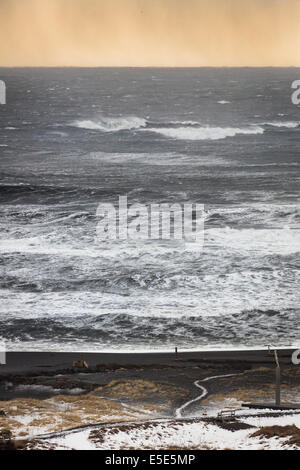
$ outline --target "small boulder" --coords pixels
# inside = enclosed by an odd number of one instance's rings
[[[73,363],[73,367],[76,368],[84,369],[88,369],[89,367],[87,362],[83,360],[79,360],[81,361],[74,361]]]

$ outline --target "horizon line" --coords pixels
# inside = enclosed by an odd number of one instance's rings
[[[25,69],[23,68],[38,69],[42,68],[45,69],[52,69],[56,68],[65,69],[79,68],[84,69],[127,69],[217,69],[268,69],[300,69],[300,65],[279,65],[263,65],[265,66],[257,65],[242,65],[238,66],[234,65],[215,65],[183,66],[166,66],[160,65],[138,66],[108,65],[110,66],[100,65],[96,66],[78,65],[0,65],[0,69]]]

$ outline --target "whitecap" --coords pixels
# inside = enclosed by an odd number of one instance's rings
[[[281,121],[275,121],[271,122],[266,122],[262,124],[265,125],[280,128],[296,128],[300,126],[300,122],[294,121],[285,121],[287,122]]]
[[[208,140],[217,140],[224,139],[228,137],[234,137],[237,135],[255,135],[264,133],[264,129],[260,126],[256,126],[245,128],[233,128],[229,127],[225,128],[219,127],[210,127],[202,127],[194,128],[190,127],[168,128],[154,128],[144,129],[147,131],[158,133],[166,137],[173,138],[179,140],[189,140],[193,141]]]
[[[128,116],[126,117],[100,117],[96,119],[92,120],[78,120],[73,123],[72,122],[72,126],[82,129],[91,130],[96,130],[104,132],[117,132],[123,130],[127,130],[138,129],[146,126],[147,123],[145,119],[133,116]]]

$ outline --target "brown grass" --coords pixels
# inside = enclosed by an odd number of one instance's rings
[[[297,426],[293,425],[287,426],[277,426],[263,427],[250,436],[253,437],[259,437],[268,439],[273,438],[283,438],[287,439],[286,444],[300,448],[300,430]]]
[[[149,404],[140,404],[138,413],[135,409],[130,408],[109,399],[102,399],[92,394],[78,396],[60,395],[47,400],[25,399],[16,399],[5,402],[1,402],[1,408],[5,410],[6,416],[0,416],[0,428],[12,431],[14,437],[19,437],[29,435],[62,430],[76,427],[87,424],[93,424],[110,421],[113,422],[121,422],[138,418],[140,419],[149,417],[148,411],[157,413],[157,408]]]
[[[275,388],[273,384],[269,384],[262,386],[253,386],[246,388],[237,387],[236,390],[221,393],[212,394],[207,397],[202,403],[207,405],[213,402],[222,402],[228,399],[232,399],[238,402],[265,401],[274,401],[275,393]],[[294,387],[282,386],[282,400],[290,403],[299,401],[298,397],[300,396],[300,387]],[[292,392],[294,395],[293,397]]]
[[[160,402],[176,398],[178,399],[186,396],[187,392],[184,388],[178,387],[165,383],[156,383],[151,381],[141,380],[113,380],[106,386],[97,388],[93,393],[101,394],[103,396],[107,396],[118,399],[127,399],[134,401],[144,400],[150,398]]]
[[[186,393],[185,389],[172,386],[168,384],[141,380],[130,380],[118,381],[114,380],[107,385],[87,394],[77,396],[71,395],[56,395],[50,399],[42,400],[27,398],[14,399],[10,401],[0,402],[0,408],[5,412],[0,417],[0,428],[10,429],[15,437],[20,437],[72,428],[87,424],[92,424],[104,422],[124,422],[137,419],[149,418],[149,413],[156,415],[163,409],[169,407],[175,399],[183,399]],[[128,404],[125,407],[119,400]]]

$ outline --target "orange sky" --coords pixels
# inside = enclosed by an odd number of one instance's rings
[[[300,0],[0,0],[0,65],[5,66],[300,66]]]

